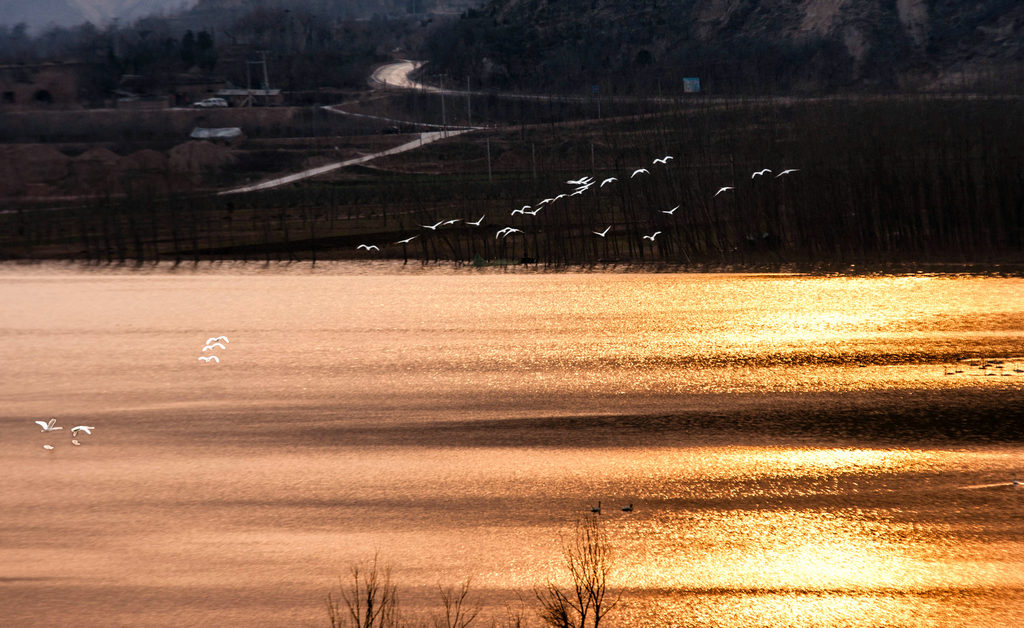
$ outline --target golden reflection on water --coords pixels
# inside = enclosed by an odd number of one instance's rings
[[[0,268],[0,411],[7,485],[0,497],[0,605],[16,612],[14,625],[56,625],[69,615],[52,602],[72,591],[80,625],[322,624],[322,595],[349,563],[382,551],[413,604],[426,605],[437,584],[471,577],[491,608],[549,578],[562,579],[559,542],[598,500],[617,559],[615,580],[626,592],[614,625],[818,626],[1011,625],[1024,614],[1024,494],[1005,485],[1024,465],[1020,440],[938,445],[912,430],[885,446],[858,440],[858,422],[882,402],[912,406],[938,393],[1005,398],[1007,421],[1018,420],[1023,377],[944,376],[943,364],[957,357],[1020,354],[1024,335],[1024,280],[948,277],[843,277],[375,272],[339,267],[309,274],[187,271],[130,273]],[[44,454],[33,419],[56,415],[65,423],[98,425],[87,446]],[[233,339],[219,366],[196,365],[197,342],[222,332]],[[814,416],[810,432],[769,431],[755,420],[777,410],[783,422]],[[833,433],[824,428],[840,409],[847,429]]]

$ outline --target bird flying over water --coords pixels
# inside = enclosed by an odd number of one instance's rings
[[[374,245],[361,244],[356,247],[357,250],[362,249],[369,251],[373,250],[378,251],[380,250],[378,246]]]
[[[43,448],[44,449],[50,451],[54,450],[54,446],[52,445],[47,444],[42,446]]]
[[[443,225],[449,225],[454,224],[457,222],[461,221],[461,219],[450,219],[443,222]]]
[[[588,183],[588,182],[592,182],[592,177],[587,176],[574,180],[567,180],[565,183],[575,185],[584,185]]]
[[[758,176],[762,176],[768,173],[768,174],[772,173],[772,170],[771,170],[767,168],[761,170],[753,172],[751,176],[751,180],[757,177]]]
[[[396,244],[407,244],[417,237],[419,236],[415,235],[405,239],[393,243]]]
[[[480,226],[482,222],[482,221],[485,217],[485,215],[483,215],[476,221],[475,222],[467,221],[466,224],[476,226]]]
[[[723,192],[731,190],[735,189],[734,188],[730,186],[724,186],[719,189],[715,194],[716,197]]]
[[[591,232],[603,238],[607,235],[611,227],[610,225],[604,230],[600,232],[596,231]]]
[[[604,185],[609,183],[616,182],[618,178],[614,177],[609,177],[604,180],[601,183],[599,187],[604,187]]]
[[[218,347],[222,349],[226,349],[225,345],[219,342],[218,342],[204,346],[202,350],[205,351],[214,349]]]
[[[525,214],[527,209],[531,209],[531,205],[524,205],[522,208],[518,209],[512,210],[511,215],[521,214]]]
[[[656,163],[665,164],[668,164],[666,163],[674,158],[670,155],[666,155],[665,157],[659,158],[654,159],[652,163]]]
[[[431,230],[435,230],[445,222],[442,220],[443,221],[439,221],[433,225],[421,225],[421,227],[426,228]]]
[[[649,170],[642,168],[640,168],[635,170],[632,174],[630,178],[634,178],[636,176],[640,174],[649,174]]]
[[[797,172],[800,170],[798,169],[786,169],[774,177],[778,178],[784,175],[792,173]]]
[[[225,343],[229,343],[228,337],[222,335],[221,336],[208,338],[204,344],[209,345],[216,342],[222,341]]]
[[[61,430],[64,428],[60,426],[55,426],[56,418],[50,418],[48,422],[40,421],[35,421],[35,423],[41,426],[43,432],[49,432]]]
[[[652,243],[653,243],[655,239],[661,232],[662,231],[657,231],[650,235],[645,235],[644,234],[643,239],[648,239],[652,241]]]
[[[79,430],[87,434],[91,435],[94,428],[95,430],[95,426],[78,425],[72,428],[71,431],[73,437],[77,438]]]
[[[661,214],[662,213],[664,213],[669,215],[673,215],[675,211],[679,209],[680,205],[678,205],[669,210],[662,210]]]
[[[198,357],[198,361],[199,360],[209,363],[210,360],[212,360],[219,364],[219,358],[214,355],[206,357],[202,356]]]

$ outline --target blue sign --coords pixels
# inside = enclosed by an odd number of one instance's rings
[[[684,77],[683,80],[684,93],[698,93],[701,91],[700,84],[700,79],[696,77]]]

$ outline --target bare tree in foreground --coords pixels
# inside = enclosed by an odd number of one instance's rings
[[[400,623],[398,614],[397,587],[391,581],[391,567],[379,567],[377,554],[366,571],[362,571],[358,564],[351,567],[351,581],[347,584],[339,577],[339,600],[330,591],[327,596],[327,607],[331,628],[397,628]]]
[[[466,628],[471,625],[479,613],[480,609],[467,603],[467,597],[470,587],[470,580],[466,579],[458,588],[452,587],[444,588],[439,585],[439,589],[443,610],[443,616],[435,617],[433,621],[435,628]]]
[[[550,581],[535,593],[541,606],[540,615],[543,623],[554,628],[583,628],[590,626],[597,628],[605,617],[614,607],[618,600],[608,600],[608,582],[612,567],[610,550],[597,516],[591,516],[577,523],[574,536],[563,548],[565,563],[569,571],[571,586],[563,588]]]

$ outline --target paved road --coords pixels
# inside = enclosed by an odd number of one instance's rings
[[[381,152],[370,154],[340,162],[333,163],[255,184],[235,188],[218,192],[218,195],[228,195],[270,189],[323,174],[343,167],[365,163],[380,157],[413,150],[441,139],[458,135],[468,131],[464,129],[455,129],[453,130],[437,131],[420,133],[417,139]]]
[[[410,73],[424,65],[423,61],[402,60],[397,62],[379,67],[372,74],[370,80],[372,84],[403,89],[414,89],[432,92],[440,92],[440,88],[412,81],[409,77]]]

